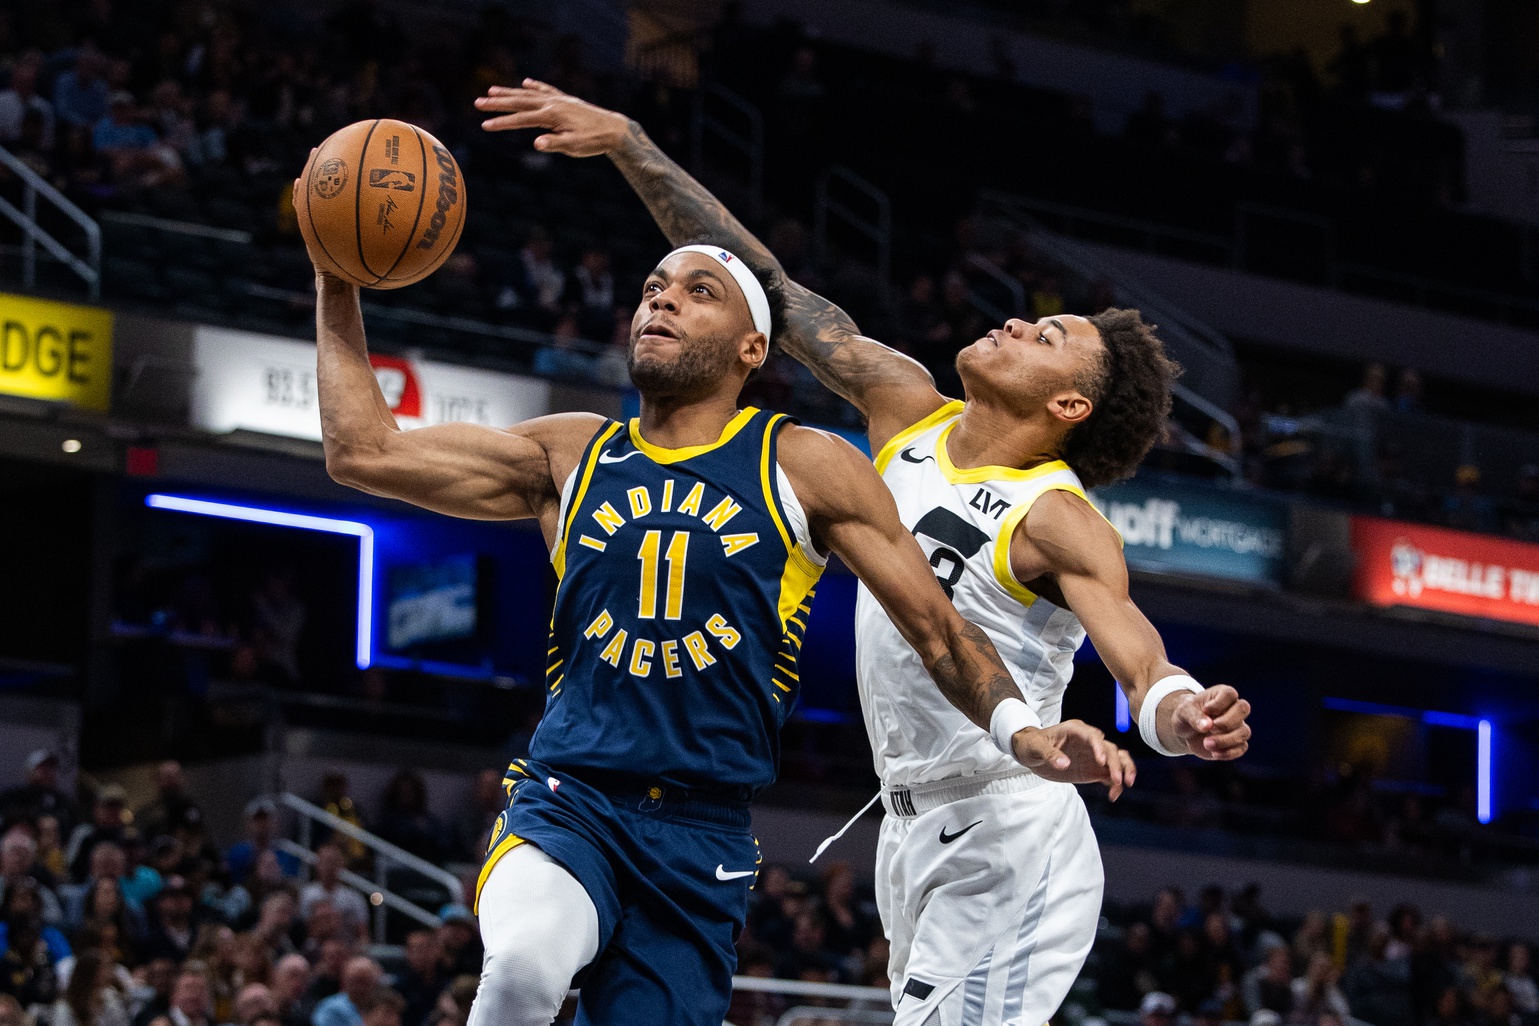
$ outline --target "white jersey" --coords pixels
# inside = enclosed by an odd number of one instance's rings
[[[985,631],[1044,726],[1061,720],[1061,699],[1072,673],[1072,657],[1086,635],[1075,614],[1036,595],[1014,578],[1009,563],[1010,538],[1038,496],[1055,489],[1086,497],[1081,483],[1069,466],[1058,460],[1027,470],[998,467],[955,468],[944,445],[964,404],[954,401],[891,439],[876,457],[876,467],[895,497],[902,522],[913,532],[960,614]],[[919,658],[863,584],[858,591],[856,618],[857,680],[877,773],[887,789],[964,776],[999,776],[1026,772],[1014,759],[998,751],[988,733],[973,724],[941,694]]]

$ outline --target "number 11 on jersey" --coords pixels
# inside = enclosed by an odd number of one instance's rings
[[[638,617],[642,619],[654,619],[656,615],[661,537],[661,530],[647,530],[644,536],[637,557],[641,564]],[[663,618],[676,620],[682,618],[682,603],[690,532],[681,530],[672,535],[664,557],[668,564],[668,579]]]

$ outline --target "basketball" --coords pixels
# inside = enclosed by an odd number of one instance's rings
[[[378,119],[354,123],[332,134],[309,156],[293,201],[300,231],[325,270],[363,288],[392,289],[418,282],[442,265],[455,248],[464,226],[466,204],[463,177],[451,152],[427,131],[397,120]]]

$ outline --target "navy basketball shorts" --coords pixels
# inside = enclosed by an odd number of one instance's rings
[[[577,1024],[586,1026],[720,1026],[728,1008],[736,959],[735,942],[745,923],[750,894],[762,857],[751,831],[748,802],[698,798],[636,778],[635,787],[595,787],[537,762],[522,759],[511,765],[504,781],[510,792],[508,807],[497,821],[480,879],[484,883],[496,861],[521,842],[535,844],[579,880],[598,910],[599,954],[573,983],[580,989]]]

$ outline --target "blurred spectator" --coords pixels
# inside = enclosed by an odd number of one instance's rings
[[[531,231],[526,243],[517,255],[510,280],[498,295],[497,306],[502,309],[518,310],[538,324],[548,326],[558,314],[565,287],[565,274],[554,261],[552,242],[549,234],[544,228],[536,227]]]
[[[9,995],[24,1007],[52,1004],[58,997],[57,979],[54,967],[60,959],[54,957],[44,936],[45,928],[36,917],[8,919],[0,924],[0,974],[0,994]]]
[[[437,1004],[440,995],[448,984],[449,979],[442,964],[443,949],[436,931],[418,928],[407,934],[405,944],[405,968],[395,976],[394,987],[406,1002],[402,1014],[402,1026],[424,1026]]]
[[[356,1003],[362,1026],[403,1026],[402,1017],[405,1005],[401,996],[387,987],[377,986]]]
[[[447,988],[441,993],[437,1004],[427,1020],[428,1026],[467,1026],[470,1009],[479,985],[479,977],[472,975],[462,975],[454,978]]]
[[[189,967],[176,974],[171,992],[168,1015],[173,1026],[213,1026],[212,1019],[213,1007],[207,978],[201,970]]]
[[[1242,991],[1246,1015],[1253,1015],[1261,1009],[1271,1010],[1285,1019],[1292,1013],[1294,1004],[1294,992],[1291,962],[1287,946],[1277,945],[1269,949],[1261,964],[1246,973],[1243,980]]]
[[[310,1009],[304,1008],[306,991],[309,985],[310,965],[303,955],[291,952],[277,960],[269,977],[269,985],[282,1026],[308,1026]]]
[[[318,900],[329,900],[340,919],[344,929],[361,940],[366,936],[369,913],[368,905],[361,894],[340,881],[340,874],[344,867],[345,857],[341,844],[329,842],[316,849],[317,859],[314,868],[315,878],[301,889],[299,899],[299,919],[308,922],[313,908]]]
[[[144,122],[142,113],[135,108],[133,94],[121,90],[111,94],[107,116],[97,122],[92,131],[92,145],[97,154],[106,161],[114,183],[120,187],[132,189],[148,189],[181,183],[184,176],[181,158],[174,148],[161,142],[154,129]]]
[[[507,796],[502,786],[503,776],[495,770],[483,769],[477,773],[471,788],[465,811],[460,816],[456,826],[461,842],[461,857],[473,860],[480,859],[486,851],[491,831],[498,817],[507,805]]]
[[[261,1019],[280,1019],[277,1001],[267,986],[261,983],[250,983],[243,986],[236,996],[234,1003],[232,1026],[254,1026]]]
[[[201,819],[201,811],[187,792],[185,771],[177,760],[167,760],[159,764],[156,771],[156,798],[135,813],[135,823],[147,838],[155,838],[169,834],[188,820],[189,812],[196,810]]]
[[[1394,398],[1392,406],[1396,412],[1409,415],[1419,415],[1425,413],[1423,398],[1423,384],[1419,371],[1408,367],[1401,370],[1397,378]]]
[[[298,651],[307,618],[307,608],[295,593],[294,578],[292,571],[282,570],[267,574],[252,598],[254,638],[260,639],[258,645],[259,654],[265,662],[279,669],[288,681],[297,682],[300,678]],[[286,875],[294,875],[285,868]]]
[[[128,1011],[113,972],[115,964],[95,948],[81,951],[66,986],[51,1010],[50,1026],[129,1026]]]
[[[372,959],[362,956],[357,956],[348,960],[342,972],[340,991],[321,1001],[316,1007],[312,1017],[312,1026],[363,1026],[364,1021],[359,1008],[379,986],[381,981],[381,969]]]
[[[58,76],[54,86],[54,109],[58,119],[67,125],[90,129],[108,115],[110,90],[106,77],[106,60],[94,46],[87,45],[80,48],[73,69]]]
[[[1325,1013],[1331,1013],[1345,1021],[1351,1014],[1350,1006],[1338,985],[1340,974],[1329,954],[1319,953],[1312,957],[1304,974],[1292,982],[1292,1014],[1306,1022],[1313,1022]]]
[[[31,878],[23,878],[13,882],[0,902],[0,953],[9,948],[15,948],[24,956],[42,955],[51,968],[71,954],[71,948],[63,933],[57,928],[46,925],[43,919],[39,884]]]
[[[591,378],[595,372],[595,360],[580,348],[579,327],[577,318],[571,314],[562,314],[552,329],[552,343],[539,349],[533,362],[534,372],[542,376],[568,380],[576,382]]]
[[[614,277],[611,271],[611,257],[607,250],[597,247],[589,247],[583,251],[578,266],[573,270],[571,296],[576,301],[578,325],[583,337],[594,340],[605,339],[609,335],[616,296]]]
[[[261,901],[258,919],[251,931],[265,946],[271,960],[293,952],[295,948],[291,933],[298,918],[298,903],[292,892],[285,887],[268,893]]]
[[[857,899],[854,871],[848,862],[836,861],[829,864],[822,874],[824,922],[827,948],[841,958],[862,952],[878,931],[876,922],[867,909],[863,908]],[[846,975],[853,976],[853,972],[846,971]]]
[[[251,872],[259,856],[271,851],[285,877],[297,877],[300,867],[299,860],[295,856],[277,849],[273,844],[277,823],[277,807],[272,800],[264,797],[252,800],[245,808],[247,838],[233,845],[226,854],[225,863],[232,882],[241,884]]]
[[[1385,1026],[1413,1026],[1417,1019],[1414,1002],[1412,972],[1409,956],[1390,957],[1388,953],[1390,933],[1381,926],[1373,935],[1366,953],[1349,971],[1343,981],[1343,993],[1356,1018]]]
[[[183,877],[171,877],[151,903],[148,933],[145,943],[145,952],[148,958],[168,958],[178,964],[186,960],[192,949],[201,920],[192,891]]]
[[[0,839],[0,902],[4,901],[5,894],[13,883],[28,880],[36,885],[43,921],[48,925],[57,927],[64,924],[65,914],[57,895],[42,881],[37,872],[37,843],[24,828],[17,826],[8,830]]]
[[[127,793],[121,785],[108,783],[99,790],[93,803],[91,821],[77,826],[70,837],[66,852],[71,880],[85,881],[90,873],[90,862],[93,851],[98,844],[109,842],[121,848],[127,819],[126,810]]]
[[[1511,996],[1515,1010],[1523,1016],[1532,1017],[1539,1016],[1539,988],[1532,973],[1531,958],[1531,949],[1526,943],[1515,942],[1507,946],[1504,968],[1503,982],[1507,991]]]
[[[23,56],[12,70],[10,87],[0,92],[0,142],[11,147],[22,138],[24,117],[30,113],[38,119],[38,136],[35,144],[45,151],[52,151],[55,144],[55,118],[53,106],[37,92],[38,79],[42,64],[42,55],[34,51]]]
[[[433,862],[442,862],[450,851],[445,825],[428,809],[426,786],[421,776],[410,770],[403,769],[396,773],[388,783],[381,803],[380,816],[376,831],[381,837],[413,854]]]
[[[478,975],[482,961],[483,949],[476,920],[469,908],[458,904],[448,904],[439,909],[440,928],[438,932],[439,942],[443,952],[442,960],[447,976]]]
[[[613,313],[613,322],[609,344],[597,358],[594,373],[599,382],[612,388],[625,388],[631,385],[629,369],[629,353],[632,311],[622,306],[616,306]]]
[[[149,1026],[155,1019],[170,1018],[171,997],[178,971],[177,964],[169,957],[161,956],[150,960],[141,968],[142,984],[137,995],[139,1006],[133,1020],[133,1026]]]
[[[332,815],[360,829],[364,829],[366,825],[355,801],[348,793],[347,777],[342,773],[331,771],[323,775],[320,794],[316,803]],[[338,834],[335,839],[342,846],[349,865],[356,867],[367,857],[367,849],[358,840]],[[319,825],[316,829],[316,843],[322,843],[330,837],[330,828]]]
[[[1138,1007],[1139,1017],[1139,1026],[1173,1026],[1176,1017],[1177,1003],[1172,995],[1159,991],[1153,991],[1144,995]]]
[[[1497,523],[1496,508],[1493,501],[1480,493],[1479,487],[1481,475],[1479,468],[1472,464],[1464,464],[1457,468],[1455,475],[1455,490],[1443,500],[1443,519],[1447,526],[1464,530],[1480,532],[1494,531]]]
[[[1361,385],[1346,396],[1344,403],[1346,408],[1355,412],[1376,414],[1387,411],[1390,407],[1386,394],[1386,371],[1384,365],[1377,363],[1372,363],[1366,366]]]
[[[74,803],[59,786],[59,759],[57,754],[47,749],[38,749],[30,753],[25,763],[26,779],[22,785],[0,793],[0,823],[10,826],[19,823],[37,823],[40,818],[46,816],[53,817],[60,832],[67,833],[72,832],[77,816]]]
[[[1138,1007],[1143,995],[1158,989],[1157,962],[1152,949],[1149,924],[1140,921],[1131,923],[1125,930],[1120,944],[1108,952],[1099,977],[1101,999],[1107,1008],[1130,1009]]]

